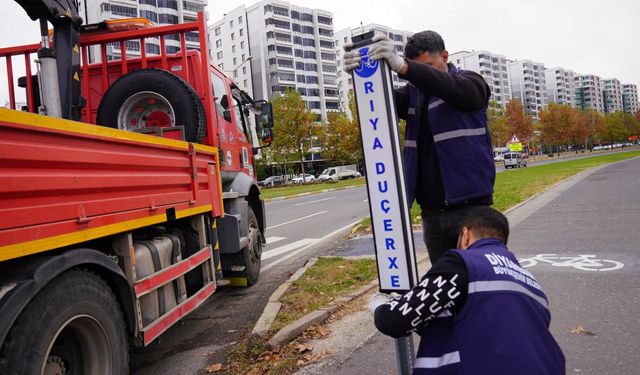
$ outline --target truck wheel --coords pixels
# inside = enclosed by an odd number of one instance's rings
[[[127,130],[133,130],[154,127],[184,126],[185,140],[191,142],[198,142],[206,133],[206,121],[202,104],[197,94],[189,84],[179,77],[167,71],[156,69],[143,69],[131,72],[118,79],[106,92],[99,105],[96,122],[100,125]]]
[[[237,265],[245,267],[243,271],[237,273],[233,272],[234,276],[245,278],[247,279],[247,286],[255,285],[258,282],[261,265],[262,243],[262,234],[259,229],[258,222],[253,210],[250,206],[248,209],[248,232],[249,244],[239,252],[234,254],[230,254],[230,260],[232,265]]]
[[[17,319],[7,337],[0,353],[0,367],[12,374],[126,374],[128,370],[128,347],[124,319],[118,303],[110,288],[105,281],[93,273],[85,270],[73,270],[59,276],[37,294]]]

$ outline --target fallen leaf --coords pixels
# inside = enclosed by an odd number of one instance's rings
[[[320,357],[320,355],[315,353],[308,353],[310,354],[305,354],[302,358],[308,362],[313,362],[319,359]]]
[[[220,371],[221,369],[222,371],[222,364],[220,363],[214,363],[206,368],[207,373],[211,373]]]
[[[568,329],[567,332],[573,334],[581,334],[591,336],[595,336],[595,333],[592,332],[585,329],[581,326],[578,326],[571,329]]]
[[[263,374],[263,370],[260,370],[262,369],[255,367],[257,368],[253,368],[245,375],[261,375]]]
[[[298,366],[301,366],[305,364],[305,361],[301,360],[298,360],[297,363]]]
[[[298,344],[294,346],[296,347],[295,348],[298,352],[299,353],[303,353],[307,351],[312,351],[314,347],[308,344]]]
[[[322,337],[324,337],[330,334],[330,330],[327,328],[322,326],[318,326],[315,331],[316,331],[316,333]]]

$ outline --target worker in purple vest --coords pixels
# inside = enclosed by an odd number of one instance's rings
[[[374,314],[376,327],[384,334],[397,338],[415,331],[422,337],[414,366],[414,374],[438,374],[537,375],[565,373],[565,358],[559,346],[549,331],[550,313],[547,299],[539,284],[529,271],[521,267],[513,253],[506,246],[510,226],[504,215],[489,207],[474,207],[469,210],[462,222],[457,249],[448,251],[434,264],[418,285],[406,294],[393,298],[385,294],[379,294],[370,301],[369,308]]]
[[[404,87],[395,91],[395,101],[398,117],[407,121],[403,154],[407,197],[410,206],[416,200],[421,207],[425,241],[431,261],[435,263],[440,255],[450,248],[455,248],[460,221],[470,207],[482,205],[488,206],[493,203],[492,197],[495,174],[491,139],[488,131],[486,111],[491,93],[489,87],[480,75],[471,71],[464,71],[447,62],[448,56],[442,37],[434,31],[423,31],[410,37],[404,49],[404,58],[397,53],[395,43],[384,35],[376,35],[373,39],[376,43],[371,46],[367,54],[374,60],[384,59],[389,67],[409,83]],[[350,72],[360,64],[360,52],[345,45],[344,71]]]

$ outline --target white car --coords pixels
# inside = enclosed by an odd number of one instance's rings
[[[315,182],[315,180],[316,180],[314,176],[310,174],[305,174],[304,177],[304,181],[305,183],[310,182]],[[303,178],[302,174],[300,174],[292,179],[292,183],[297,184],[301,183],[303,182]]]

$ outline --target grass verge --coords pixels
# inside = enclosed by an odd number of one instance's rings
[[[362,178],[343,180],[334,183],[324,183],[302,184],[289,185],[263,188],[261,190],[262,199],[270,199],[295,195],[305,193],[319,192],[323,190],[330,189],[343,188],[351,186],[358,186],[365,185],[365,179]]]
[[[205,371],[227,374],[278,375],[292,373],[305,364],[319,360],[331,354],[314,352],[312,347],[306,342],[310,339],[324,337],[330,333],[326,327],[312,327],[300,337],[282,348],[267,349],[265,344],[273,334],[289,323],[321,307],[329,305],[333,300],[359,288],[374,279],[377,271],[374,259],[348,259],[337,257],[321,258],[303,274],[304,275],[294,282],[281,301],[283,305],[268,335],[262,339],[249,339],[248,334],[231,348],[226,356],[226,366],[217,363],[209,366]]]
[[[509,170],[497,174],[494,189],[494,203],[493,207],[502,212],[549,188],[555,184],[587,169],[640,156],[640,150],[620,153],[608,154],[579,159]],[[368,216],[354,227],[353,234],[366,232],[370,231],[371,220]],[[420,206],[414,203],[411,209],[412,224],[422,224]]]

